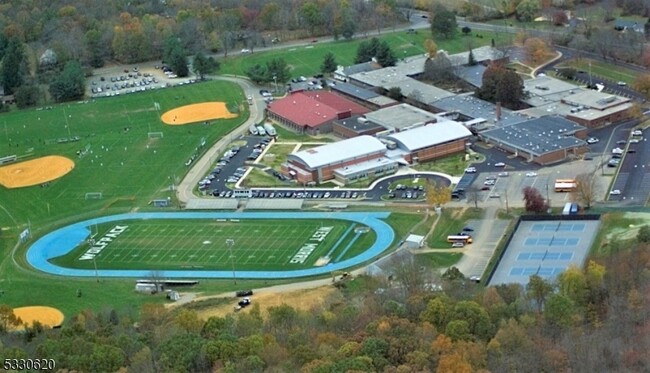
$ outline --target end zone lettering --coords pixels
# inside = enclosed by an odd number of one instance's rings
[[[129,227],[127,226],[116,226],[112,229],[101,238],[95,242],[93,246],[84,253],[78,260],[91,260],[95,258],[105,247],[122,233]]]
[[[317,248],[318,244],[324,240],[328,234],[332,231],[333,227],[321,227],[312,235],[308,242],[304,244],[292,258],[288,263],[297,264],[301,264],[305,262],[313,251]],[[316,241],[315,243],[312,241]]]

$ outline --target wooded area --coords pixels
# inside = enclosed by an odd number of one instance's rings
[[[457,271],[449,271],[435,282],[442,284],[442,292],[431,286],[431,277],[421,271],[417,263],[394,263],[395,279],[391,285],[381,279],[361,277],[345,282],[346,286],[323,301],[323,305],[308,311],[300,311],[289,305],[271,307],[265,315],[256,304],[246,311],[201,321],[191,306],[169,311],[159,304],[144,305],[139,316],[108,310],[97,313],[85,312],[76,316],[60,330],[46,330],[36,327],[19,334],[3,332],[11,320],[11,308],[0,307],[0,358],[54,358],[58,368],[92,372],[126,371],[227,372],[457,372],[490,371],[494,372],[645,371],[650,364],[648,329],[650,325],[649,294],[650,244],[641,242],[617,246],[617,252],[601,260],[589,262],[585,270],[570,267],[554,284],[534,275],[526,289],[516,284],[485,288],[466,279]]]

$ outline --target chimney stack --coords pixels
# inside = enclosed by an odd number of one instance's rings
[[[496,113],[495,111],[496,117],[496,121],[500,121],[501,119],[501,102],[497,102],[496,105]]]

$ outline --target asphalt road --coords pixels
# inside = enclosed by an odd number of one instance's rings
[[[641,140],[637,143],[629,143],[624,156],[623,160],[619,166],[618,174],[613,184],[612,190],[621,190],[621,195],[610,195],[608,200],[630,205],[645,205],[650,197],[650,145],[645,137],[638,137],[632,137]]]

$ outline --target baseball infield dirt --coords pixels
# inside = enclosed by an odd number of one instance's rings
[[[224,102],[207,102],[189,105],[176,108],[166,112],[161,116],[161,120],[166,124],[171,125],[182,125],[200,122],[217,119],[228,119],[237,117],[238,115],[229,112]]]
[[[43,157],[0,167],[0,185],[10,189],[25,187],[42,184],[59,178],[65,175],[74,169],[75,165],[73,161],[65,157],[59,156],[46,156]]]

